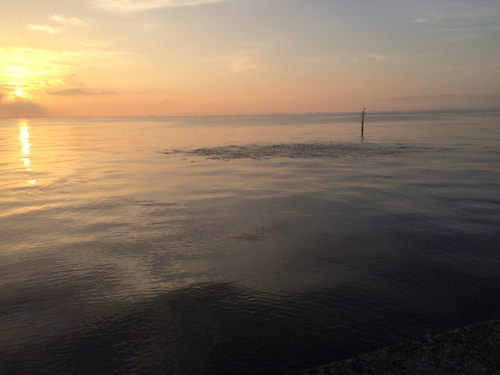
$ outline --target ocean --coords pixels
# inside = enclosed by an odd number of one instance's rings
[[[322,364],[425,335],[500,316],[500,110],[494,110],[455,111],[367,112],[363,137],[358,113],[189,117],[0,119],[0,374],[50,373],[55,374],[283,374]]]

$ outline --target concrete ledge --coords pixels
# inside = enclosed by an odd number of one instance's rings
[[[482,322],[439,335],[429,336],[364,354],[340,361],[296,373],[296,375],[401,375],[425,375],[448,374],[473,375],[477,374],[500,375],[500,318],[488,321]]]

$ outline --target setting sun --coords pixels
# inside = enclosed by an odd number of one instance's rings
[[[17,96],[21,96],[23,95],[23,91],[21,89],[17,89],[15,92],[15,93]]]

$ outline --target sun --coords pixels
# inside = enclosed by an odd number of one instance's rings
[[[17,96],[21,96],[23,95],[23,91],[21,89],[17,89],[15,92],[15,93]]]

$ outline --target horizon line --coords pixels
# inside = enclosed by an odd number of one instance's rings
[[[6,119],[39,118],[149,118],[176,117],[234,117],[245,116],[296,115],[330,115],[353,114],[357,114],[357,111],[349,111],[347,112],[283,112],[263,113],[249,114],[245,113],[235,114],[202,114],[160,115],[153,114],[143,115],[96,115],[77,115],[73,116],[67,115],[28,115],[22,116],[18,115],[14,116],[0,116],[0,120]],[[460,109],[454,108],[432,109],[415,109],[393,110],[378,110],[366,111],[365,114],[376,113],[390,113],[413,112],[455,112],[478,111],[500,111],[500,107],[494,107],[486,108],[464,108]]]

